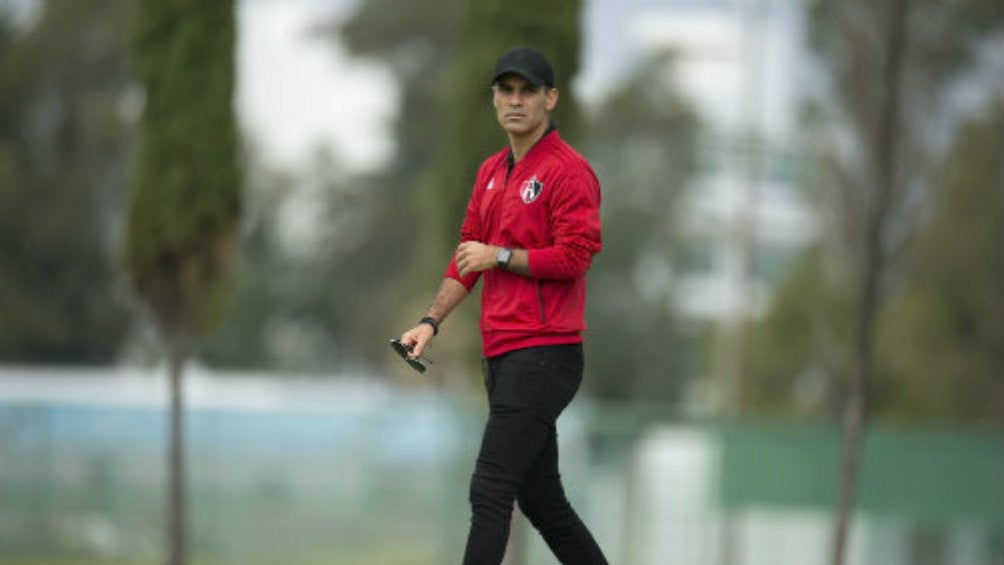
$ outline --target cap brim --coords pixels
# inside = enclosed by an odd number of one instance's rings
[[[533,86],[545,85],[546,81],[524,70],[516,68],[506,68],[497,72],[494,77],[492,83],[493,84],[497,83],[502,77],[508,74],[514,74],[524,78]]]

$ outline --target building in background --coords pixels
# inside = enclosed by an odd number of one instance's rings
[[[686,264],[676,266],[676,310],[691,319],[726,323],[763,314],[774,285],[781,277],[794,256],[814,238],[816,227],[802,195],[797,129],[797,118],[806,80],[803,38],[804,25],[799,4],[781,0],[687,0],[655,4],[637,13],[631,30],[645,49],[673,51],[676,83],[695,106],[705,126],[701,173],[689,194],[683,217],[688,250]]]
[[[668,187],[681,195],[664,214],[673,227],[674,241],[665,243],[669,257],[661,274],[664,302],[682,331],[697,337],[710,354],[687,386],[688,408],[703,412],[728,412],[741,407],[748,362],[750,323],[767,312],[774,292],[819,231],[815,215],[806,196],[808,162],[799,125],[803,102],[818,80],[811,72],[803,4],[779,0],[626,0],[623,5],[605,0],[592,1],[586,19],[586,51],[577,89],[588,107],[619,86],[618,74],[630,71],[632,61],[665,60],[664,76],[651,76],[651,81],[662,81],[688,102],[700,121],[696,172],[683,186]]]

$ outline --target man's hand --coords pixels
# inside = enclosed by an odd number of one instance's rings
[[[433,327],[426,323],[421,323],[406,332],[399,338],[403,345],[410,348],[409,357],[414,358],[420,357],[435,334]]]
[[[497,257],[500,250],[498,246],[487,245],[474,241],[468,241],[460,244],[457,249],[456,258],[456,263],[460,276],[463,277],[474,272],[480,272],[492,269],[497,266]]]

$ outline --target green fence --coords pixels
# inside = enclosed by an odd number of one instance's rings
[[[928,524],[975,523],[997,531],[1004,528],[1004,438],[999,432],[946,430],[911,430],[874,426],[865,435],[861,460],[859,493],[856,500],[858,510],[879,515],[902,516]],[[833,427],[794,428],[790,426],[745,422],[723,427],[723,468],[722,483],[723,503],[730,508],[756,506],[832,508],[836,503],[841,437]]]

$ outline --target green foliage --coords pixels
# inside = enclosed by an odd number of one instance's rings
[[[620,399],[643,398],[662,401],[678,401],[689,376],[698,372],[706,339],[702,329],[684,329],[672,312],[672,278],[686,239],[679,229],[680,199],[696,171],[699,122],[689,103],[670,84],[655,77],[671,76],[672,58],[667,54],[659,54],[643,61],[595,111],[595,118],[589,121],[584,148],[600,178],[603,191],[604,251],[595,258],[590,276],[589,331],[590,371],[589,388],[600,397]]]
[[[956,0],[948,2],[912,2],[909,23],[911,37],[907,55],[914,81],[923,82],[946,77],[966,68],[973,61],[972,40],[998,31],[1004,18],[1004,5],[994,0]],[[884,6],[863,0],[844,1],[824,0],[812,0],[808,6],[810,31],[809,38],[814,51],[822,56],[823,61],[832,72],[845,96],[854,91],[874,87],[874,81],[870,84],[856,79],[866,78],[858,73],[877,73],[875,65],[861,64],[884,38],[873,34],[869,27],[876,18],[874,9]]]
[[[0,14],[0,258],[0,359],[16,362],[47,363],[107,363],[115,358],[128,320],[123,301],[116,296],[111,248],[133,132],[128,115],[122,111],[130,88],[129,47],[121,32],[133,20],[132,4],[126,0],[72,2],[43,2],[36,22],[26,29],[16,29]]]
[[[991,423],[1004,419],[1004,385],[1002,381],[1001,348],[1004,329],[1004,264],[1001,260],[1001,238],[1004,233],[1004,201],[1001,189],[1004,184],[1004,166],[1000,157],[1004,152],[1004,99],[1000,99],[984,115],[970,121],[961,130],[947,158],[934,176],[932,189],[933,215],[918,233],[907,260],[907,281],[884,318],[882,349],[891,391],[885,409],[894,417],[973,421]]]
[[[881,317],[877,348],[877,377],[872,386],[872,412],[880,419],[903,421],[952,421],[974,423],[998,423],[1004,415],[1000,359],[1004,306],[1004,265],[1000,260],[1000,242],[1004,227],[1001,187],[1004,181],[1000,157],[1004,142],[999,133],[1004,129],[1004,106],[999,102],[961,128],[947,157],[930,177],[930,216],[915,234],[897,284]],[[832,250],[816,247],[807,252],[800,267],[779,291],[767,317],[754,328],[751,349],[751,385],[745,399],[753,412],[794,416],[816,416],[836,413],[846,385],[852,323],[850,295],[841,284]]]
[[[396,154],[387,174],[387,184],[381,190],[386,193],[389,208],[398,211],[396,224],[404,227],[403,234],[419,227],[417,191],[421,176],[428,168],[447,137],[448,108],[447,104],[449,71],[460,41],[463,15],[463,0],[419,0],[403,3],[392,0],[372,0],[362,4],[340,30],[342,39],[350,50],[357,55],[378,57],[389,64],[401,86],[400,114],[394,125],[397,144]]]
[[[451,90],[448,86],[461,39],[466,9],[465,0],[419,0],[403,3],[392,0],[373,0],[363,3],[342,30],[345,43],[356,54],[379,57],[388,64],[400,83],[400,105],[394,128],[397,147],[395,157],[387,171],[361,181],[369,188],[365,198],[351,198],[357,216],[370,218],[373,225],[356,227],[363,230],[359,247],[343,257],[352,266],[331,266],[330,272],[338,271],[338,285],[343,293],[355,288],[361,295],[345,294],[329,301],[343,303],[348,309],[339,316],[349,322],[341,333],[362,347],[360,353],[374,359],[386,359],[386,339],[414,321],[418,312],[427,305],[446,266],[447,254],[441,248],[427,249],[428,233],[443,227],[428,194],[437,190],[426,182],[450,135]],[[364,263],[372,278],[360,280],[359,264]],[[336,210],[346,205],[333,197],[329,205]],[[378,256],[380,261],[366,260]]]
[[[145,89],[145,108],[128,225],[127,258],[133,284],[165,332],[202,333],[219,316],[233,251],[235,230],[240,206],[240,177],[236,160],[238,142],[232,105],[234,85],[234,7],[232,1],[204,3],[193,0],[165,3],[158,0],[141,1],[138,30],[136,35],[137,69]]]
[[[283,204],[281,187],[289,183],[291,179],[251,169],[247,173],[248,181],[246,202],[242,207],[241,226],[235,260],[235,280],[231,307],[216,329],[201,342],[197,354],[201,360],[211,365],[232,368],[285,368],[273,358],[269,341],[269,326],[283,311],[285,297],[278,288],[281,274],[287,273],[288,266],[280,259],[284,257],[278,237],[280,227],[277,223],[277,215]],[[246,162],[257,162],[255,158]]]
[[[200,357],[212,364],[234,367],[262,367],[315,372],[388,361],[386,341],[406,324],[413,323],[417,312],[426,305],[445,266],[446,255],[423,254],[421,232],[428,224],[420,193],[426,174],[448,135],[447,83],[461,34],[464,0],[399,2],[376,0],[361,3],[346,22],[329,27],[332,41],[341,41],[356,56],[377,58],[388,65],[400,85],[400,107],[394,127],[396,151],[388,168],[362,176],[345,171],[331,156],[319,154],[310,170],[288,174],[249,169],[250,184],[236,267],[239,274],[232,312],[199,352]],[[303,198],[323,222],[313,228],[315,236],[308,245],[283,242],[283,209],[302,206]]]
[[[453,92],[448,86],[464,27],[465,0],[424,0],[402,4],[391,0],[375,0],[363,4],[343,30],[344,40],[351,50],[361,55],[378,55],[390,64],[402,86],[400,116],[395,125],[398,151],[389,176],[388,200],[397,212],[397,225],[406,226],[405,233],[411,237],[400,237],[401,243],[420,250],[421,238],[414,237],[414,232],[425,229],[432,224],[420,193],[428,191],[436,192],[436,188],[426,188],[424,181],[439,154],[454,131],[449,128]],[[435,266],[432,271],[440,270],[443,262],[441,254],[423,255]],[[430,267],[417,269],[425,276],[431,275]]]
[[[340,169],[331,159],[321,155],[310,169],[295,176],[251,169],[236,266],[238,275],[231,312],[198,351],[201,359],[217,366],[276,369],[311,372],[349,369],[387,358],[387,339],[394,334],[402,304],[392,289],[399,281],[398,266],[406,264],[393,215],[397,212],[387,204],[387,188],[382,180],[355,177]],[[305,237],[290,239],[290,210],[294,210],[298,224],[309,224]]]
[[[850,295],[834,287],[828,273],[825,248],[813,247],[805,251],[798,266],[777,291],[766,318],[753,325],[751,329],[749,362],[752,386],[746,388],[743,406],[754,413],[793,416],[815,416],[838,413],[849,373],[847,353],[850,349],[850,335],[853,322]]]
[[[947,3],[910,3],[906,26],[903,91],[897,103],[897,134],[901,142],[895,156],[889,215],[877,241],[887,265],[879,279],[881,301],[874,345],[875,377],[869,384],[869,411],[880,419],[987,421],[1001,418],[1000,352],[1002,281],[999,247],[1001,230],[1000,105],[961,130],[950,95],[963,79],[978,91],[974,71],[981,42],[1000,33],[1004,7],[995,1],[971,0]],[[833,90],[809,108],[810,148],[818,165],[815,186],[828,189],[818,194],[822,218],[838,221],[826,226],[821,242],[775,299],[771,311],[755,332],[749,392],[751,407],[758,411],[817,415],[832,412],[844,397],[854,355],[856,283],[864,264],[867,225],[875,212],[879,161],[883,148],[878,123],[883,103],[878,86],[887,70],[880,45],[886,41],[876,20],[886,17],[878,4],[817,0],[810,7],[811,38],[817,55],[833,81]],[[939,149],[946,144],[954,148],[946,158]]]

